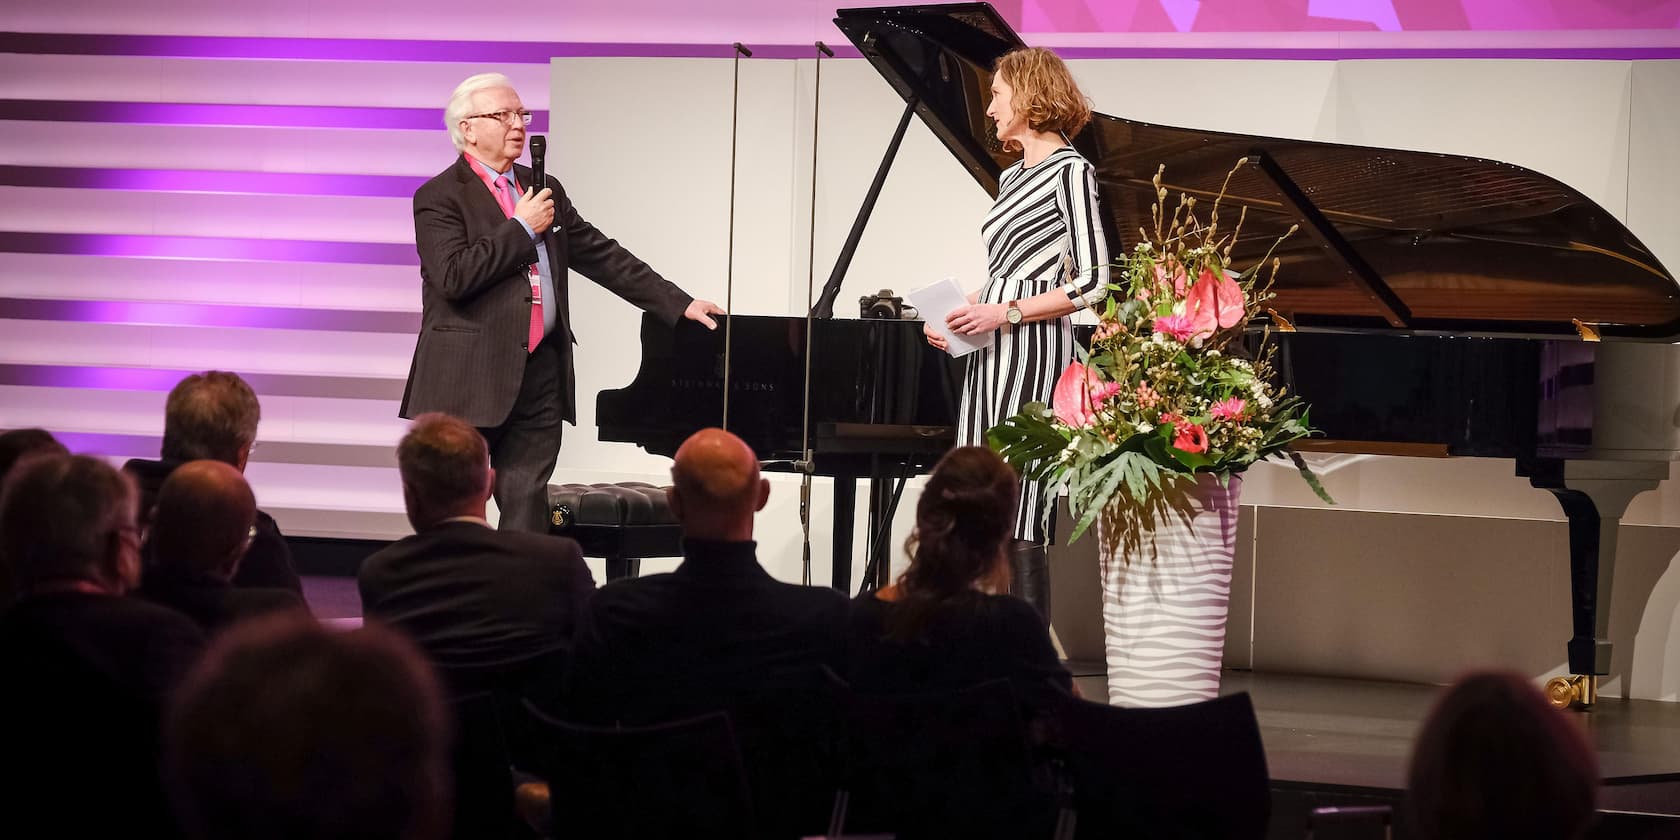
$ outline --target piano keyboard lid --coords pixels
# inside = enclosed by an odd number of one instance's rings
[[[1303,330],[1538,336],[1577,335],[1581,321],[1604,339],[1680,340],[1680,283],[1618,219],[1581,193],[1545,175],[1508,163],[1459,156],[1197,130],[1139,122],[1098,112],[1073,143],[1096,166],[1111,254],[1137,243],[1140,228],[1150,226],[1155,169],[1164,163],[1173,204],[1180,192],[1198,197],[1199,209],[1209,206],[1236,160],[1250,161],[1230,181],[1220,215],[1233,226],[1240,205],[1249,209],[1233,259],[1238,268],[1252,265],[1293,224],[1301,228],[1276,254],[1282,261],[1270,306]],[[988,3],[838,10],[835,23],[933,131],[983,188],[995,196],[998,177],[1018,156],[1003,151],[984,112],[989,102],[990,68],[998,57],[1024,43]]]

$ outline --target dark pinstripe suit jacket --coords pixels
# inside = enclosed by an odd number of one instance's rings
[[[443,411],[481,427],[496,427],[506,419],[518,394],[525,364],[531,296],[523,268],[537,260],[535,245],[518,221],[505,217],[493,196],[461,156],[453,165],[424,184],[414,195],[416,242],[421,262],[423,315],[422,324],[399,414],[406,419],[428,411]],[[556,206],[553,228],[540,240],[547,249],[555,287],[556,327],[548,339],[564,354],[563,379],[554,385],[560,390],[566,420],[576,421],[567,270],[572,268],[632,303],[674,325],[692,298],[578,215],[557,179],[547,178]],[[531,170],[515,165],[521,185],[530,184]]]

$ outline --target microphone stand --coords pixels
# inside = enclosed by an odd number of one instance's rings
[[[732,130],[731,147],[728,234],[726,264],[726,298],[724,320],[723,388],[721,429],[728,430],[732,361],[732,332],[733,322],[729,315],[733,310],[732,300],[733,286],[733,255],[735,216],[736,170],[738,129],[739,75],[740,57],[752,57],[752,51],[738,42],[733,44]]]
[[[805,336],[805,360],[802,420],[802,459],[795,464],[801,475],[800,504],[799,511],[802,533],[802,584],[808,586],[812,583],[812,558],[810,533],[811,519],[810,503],[814,472],[814,454],[810,443],[811,421],[811,393],[814,310],[813,306],[815,215],[820,115],[821,65],[823,56],[834,57],[834,52],[819,40],[815,45],[817,52],[815,60],[813,108],[811,172],[808,242],[808,269]]]

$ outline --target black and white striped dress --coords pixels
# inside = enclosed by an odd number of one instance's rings
[[[1060,288],[1080,310],[1103,300],[1109,279],[1107,244],[1097,212],[1097,193],[1093,166],[1070,146],[1064,146],[1030,169],[1017,162],[1002,173],[996,200],[981,229],[988,253],[989,277],[977,302],[1007,304]],[[994,344],[969,356],[959,420],[958,444],[986,445],[986,431],[1034,400],[1049,403],[1055,381],[1073,358],[1072,318],[1064,317],[1002,328],[996,332]],[[1015,527],[1015,538],[1041,543],[1048,541],[1042,522],[1043,506],[1049,502],[1040,483],[1024,482]]]

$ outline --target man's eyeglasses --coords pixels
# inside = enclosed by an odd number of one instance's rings
[[[531,123],[533,118],[532,112],[524,110],[519,111],[501,110],[501,111],[467,116],[462,119],[490,118],[498,121],[509,127],[515,125],[515,120],[528,127]]]

